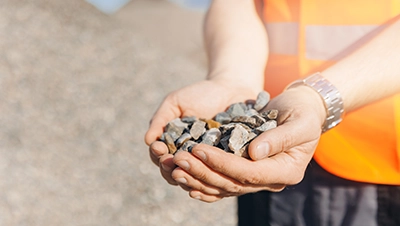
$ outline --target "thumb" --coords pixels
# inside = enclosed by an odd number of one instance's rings
[[[311,129],[310,128],[311,125],[306,125],[303,123],[298,123],[299,120],[294,120],[292,121],[287,121],[283,124],[273,129],[264,132],[251,142],[249,146],[248,152],[251,159],[256,160],[260,160],[277,154],[288,150],[294,147],[313,140],[318,140],[321,132],[319,128]]]

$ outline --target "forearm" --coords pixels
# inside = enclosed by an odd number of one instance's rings
[[[342,96],[344,103],[345,111],[349,112],[372,102],[400,92],[400,16],[396,21],[375,37],[368,43],[356,51],[333,66],[322,72],[323,75],[338,88]]]
[[[259,89],[263,89],[264,79],[264,72],[268,54],[268,47],[266,31],[264,25],[259,17],[253,0],[233,0],[228,2],[224,0],[214,0],[206,16],[204,26],[204,33],[205,43],[209,61],[209,72],[208,79],[216,80],[231,81],[243,85]]]

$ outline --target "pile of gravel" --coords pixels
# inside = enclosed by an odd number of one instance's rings
[[[247,150],[250,142],[259,135],[264,132],[277,126],[277,122],[278,110],[269,110],[263,111],[270,99],[269,93],[263,91],[258,94],[256,101],[241,102],[233,104],[224,112],[219,113],[212,119],[200,119],[194,116],[189,117],[177,118],[169,122],[166,126],[163,134],[160,140],[164,142],[168,147],[170,153],[174,154],[180,151],[186,151],[190,152],[194,145],[202,143],[217,147],[223,150],[245,158],[249,158]]]

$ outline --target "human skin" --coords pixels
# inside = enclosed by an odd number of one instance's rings
[[[268,104],[267,109],[278,109],[280,113],[278,120],[278,127],[263,133],[249,145],[249,154],[252,160],[241,158],[210,146],[199,144],[193,148],[192,153],[180,152],[174,156],[167,154],[167,147],[162,143],[156,141],[166,123],[174,118],[186,115],[207,116],[211,117],[233,102],[252,98],[259,89],[252,88],[262,80],[264,64],[259,63],[267,58],[261,54],[268,55],[268,48],[259,42],[267,42],[264,26],[259,26],[260,20],[254,8],[253,1],[231,1],[232,8],[228,10],[222,0],[214,1],[205,21],[205,37],[210,63],[209,79],[203,83],[196,84],[169,94],[154,116],[146,137],[146,143],[150,145],[150,154],[153,161],[160,166],[162,176],[171,184],[178,184],[189,193],[191,197],[207,202],[213,202],[229,196],[235,196],[262,190],[280,191],[287,185],[296,184],[302,180],[306,167],[313,155],[321,134],[321,129],[326,117],[324,105],[318,94],[309,87],[301,86],[289,89],[280,94]],[[375,101],[400,92],[400,19],[398,18],[384,30],[357,50],[334,65],[322,71],[322,75],[330,81],[340,92],[344,102],[345,111],[349,112]],[[183,97],[191,92],[205,93],[217,89],[219,99],[208,95],[194,104],[213,102],[208,109],[198,109],[190,104],[183,102]],[[250,19],[243,26],[255,25],[247,33],[254,32],[263,38],[254,40],[254,36],[236,35],[242,27],[234,19],[243,20],[247,15]],[[241,59],[245,43],[249,45],[251,55]],[[244,93],[228,91],[232,88],[241,89]],[[252,45],[261,45],[260,51]],[[246,74],[246,67],[251,73]],[[241,95],[235,99],[236,94]]]
[[[171,172],[176,166],[172,161],[173,156],[168,154],[166,146],[161,142],[156,141],[163,131],[163,127],[174,118],[194,115],[200,118],[211,118],[218,113],[224,111],[230,104],[256,98],[257,94],[263,89],[264,79],[264,71],[267,60],[268,52],[266,31],[255,9],[253,1],[232,0],[232,4],[227,4],[223,1],[219,0],[213,2],[205,19],[204,32],[204,37],[209,63],[209,69],[207,80],[196,83],[173,92],[168,95],[153,116],[148,130],[145,137],[145,141],[150,147],[150,156],[154,163],[160,166],[161,175],[171,184],[177,184],[171,176]],[[237,32],[237,29],[247,32]],[[248,42],[249,38],[253,41]]]

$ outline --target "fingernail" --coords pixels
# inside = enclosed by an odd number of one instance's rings
[[[206,161],[207,158],[205,153],[202,151],[198,151],[194,153],[196,154],[195,155],[201,159],[201,160]]]
[[[178,178],[176,179],[175,180],[175,181],[181,184],[187,184],[187,180],[184,178]]]
[[[255,156],[257,160],[259,160],[264,158],[268,156],[270,151],[270,147],[268,143],[266,142],[264,142],[260,144],[256,147]]]
[[[185,170],[189,170],[190,168],[190,166],[188,162],[184,160],[177,162],[177,165]]]
[[[161,165],[164,171],[171,171],[171,167],[168,166],[168,165],[161,163]]]
[[[194,197],[194,199],[199,200],[201,200],[201,196],[198,196]]]

